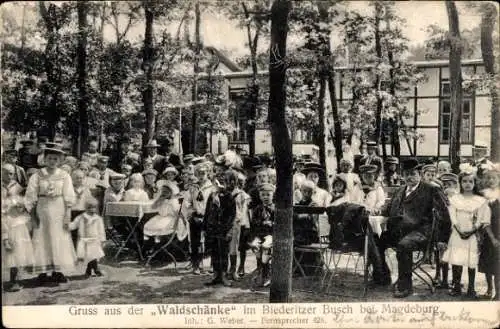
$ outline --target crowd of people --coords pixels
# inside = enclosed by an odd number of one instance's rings
[[[56,285],[68,281],[64,273],[73,270],[78,260],[86,263],[86,277],[103,275],[98,262],[105,255],[102,245],[112,231],[120,231],[120,223],[103,212],[108,202],[126,201],[151,202],[157,214],[146,221],[142,227],[144,251],[151,256],[169,236],[176,233],[176,239],[189,241],[190,266],[192,274],[199,275],[207,270],[213,273],[213,279],[205,284],[232,286],[231,282],[244,276],[247,251],[251,249],[256,256],[260,285],[269,286],[275,204],[276,173],[271,156],[242,156],[231,150],[221,155],[193,155],[159,154],[160,145],[154,140],[145,146],[145,157],[130,149],[130,139],[124,137],[117,148],[108,148],[99,153],[96,141],[89,142],[87,152],[78,159],[62,147],[60,141],[51,142],[42,139],[21,141],[23,148],[6,150],[2,155],[2,260],[10,272],[10,291],[19,291],[18,274],[20,269],[36,273],[39,285]],[[390,273],[384,257],[386,248],[396,248],[399,275],[395,297],[405,297],[412,293],[411,267],[413,250],[420,248],[428,240],[434,211],[439,212],[439,225],[436,278],[439,288],[448,289],[453,296],[461,295],[461,270],[467,266],[469,277],[467,296],[475,297],[475,273],[477,269],[486,274],[488,296],[498,297],[499,211],[499,166],[483,159],[474,165],[464,163],[458,175],[451,173],[451,165],[446,161],[429,161],[422,164],[412,158],[400,163],[398,158],[390,157],[384,162],[377,154],[376,142],[366,142],[366,153],[354,158],[346,157],[339,162],[339,172],[330,177],[319,163],[298,158],[294,161],[294,205],[329,208],[349,204],[361,206],[367,214],[389,217],[386,232],[374,239],[375,247],[370,254],[374,282],[381,285],[390,284]],[[294,244],[309,244],[318,241],[317,227],[311,216],[294,215]],[[210,268],[203,268],[204,254],[210,255]],[[448,267],[452,269],[451,286],[448,280]]]

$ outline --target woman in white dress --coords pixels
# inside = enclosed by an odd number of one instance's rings
[[[32,241],[34,251],[35,271],[40,272],[38,279],[40,284],[56,284],[68,282],[62,272],[74,270],[76,260],[76,256],[69,228],[69,224],[71,220],[71,208],[75,199],[75,195],[71,178],[69,174],[59,168],[64,153],[59,146],[52,148],[46,148],[44,158],[46,167],[41,169],[30,178],[25,195],[25,204],[27,211],[32,212],[35,222]],[[47,275],[48,271],[52,271],[51,279]]]
[[[449,293],[453,296],[457,296],[461,294],[461,279],[463,267],[467,267],[469,280],[467,293],[468,297],[475,298],[476,294],[474,287],[475,283],[475,274],[479,259],[479,255],[477,233],[483,227],[489,225],[491,213],[486,199],[475,193],[475,179],[472,172],[462,172],[459,176],[459,180],[461,193],[455,195],[450,198],[450,205],[449,209],[452,226],[452,232],[449,240],[447,249],[443,255],[443,261],[452,265],[452,291]]]

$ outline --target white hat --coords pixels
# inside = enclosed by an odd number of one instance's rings
[[[149,148],[159,148],[160,146],[155,139],[152,140],[144,147]]]

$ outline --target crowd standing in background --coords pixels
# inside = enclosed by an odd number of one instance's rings
[[[2,264],[10,269],[10,283],[7,290],[19,291],[18,274],[20,270],[35,274],[40,285],[57,285],[67,282],[66,273],[73,270],[78,261],[86,263],[85,277],[106,275],[99,269],[98,262],[105,255],[102,245],[109,237],[109,232],[124,230],[123,223],[103,212],[107,203],[120,201],[151,202],[157,214],[144,223],[142,241],[147,255],[153,254],[169,234],[176,232],[178,240],[189,240],[190,271],[195,275],[213,271],[213,279],[205,284],[231,286],[231,282],[244,276],[247,251],[252,250],[257,260],[260,285],[270,285],[270,274],[275,206],[276,171],[271,156],[243,156],[232,150],[218,156],[212,154],[194,155],[159,154],[160,145],[154,140],[146,145],[143,156],[132,150],[130,138],[120,137],[118,147],[107,146],[101,153],[95,140],[89,143],[87,152],[78,159],[62,146],[62,140],[49,141],[41,136],[37,141],[24,139],[19,150],[8,149],[2,155]],[[425,226],[433,208],[439,210],[441,218],[439,248],[436,252],[438,288],[449,289],[453,297],[461,294],[461,279],[463,268],[467,268],[469,278],[467,296],[475,299],[475,271],[485,274],[488,287],[485,295],[498,299],[499,280],[498,267],[500,244],[499,230],[500,167],[484,158],[473,164],[463,163],[459,176],[452,173],[449,162],[435,159],[421,163],[413,159],[387,158],[385,162],[378,156],[376,142],[367,141],[359,155],[354,156],[349,145],[345,146],[338,172],[329,177],[321,165],[311,160],[298,157],[294,160],[294,204],[303,206],[334,207],[350,204],[360,206],[370,215],[401,217],[398,222],[390,222],[388,232],[376,242],[382,255],[386,247],[397,247],[399,274],[396,298],[411,295],[411,249],[426,238],[426,231],[418,229]],[[294,216],[294,244],[309,244],[318,241],[316,223],[308,216]],[[374,264],[374,282],[384,285],[388,283],[388,268],[383,260]],[[203,257],[210,254],[210,266],[204,266]],[[451,265],[452,281],[448,283],[448,269]],[[391,230],[396,228],[401,235],[395,236]]]

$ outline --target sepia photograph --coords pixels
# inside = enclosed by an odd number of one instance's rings
[[[1,88],[1,207],[2,313],[6,326],[96,326],[91,317],[136,317],[140,327],[161,315],[177,317],[148,327],[385,327],[443,326],[485,328],[500,325],[500,206],[499,5],[491,1],[187,0],[146,0],[142,1],[12,1],[1,3],[0,62]],[[102,322],[100,326],[133,326],[125,323]],[[30,322],[37,315],[46,316],[48,322]]]

